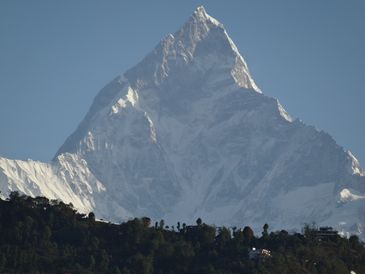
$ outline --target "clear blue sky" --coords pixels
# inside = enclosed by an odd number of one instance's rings
[[[331,134],[339,144],[352,151],[365,164],[365,87],[365,0],[340,1],[290,0],[185,1],[115,1],[69,0],[59,1],[51,0],[35,1],[1,0],[0,5],[0,155],[11,158],[24,159],[30,158],[45,161],[49,161],[68,135],[73,131],[86,113],[94,97],[100,89],[116,76],[135,64],[156,45],[163,36],[178,29],[198,5],[204,5],[208,13],[222,22],[247,61],[255,80],[265,94],[278,98],[291,115]]]

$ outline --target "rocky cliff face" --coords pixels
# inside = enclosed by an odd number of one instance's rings
[[[0,159],[0,182],[3,193],[16,189],[31,195],[44,195],[73,202],[75,206],[84,211],[94,210],[99,218],[117,221],[134,216],[149,216],[156,219],[164,218],[168,222],[184,221],[192,222],[198,217],[202,217],[204,221],[221,225],[250,225],[260,228],[265,221],[275,228],[299,228],[306,222],[333,225],[342,230],[361,233],[365,218],[365,177],[356,158],[337,144],[329,135],[290,117],[277,100],[263,95],[250,75],[247,65],[221,23],[207,14],[203,7],[199,7],[179,31],[166,37],[138,64],[106,86],[95,99],[89,111],[77,129],[61,147],[52,163],[24,162]]]

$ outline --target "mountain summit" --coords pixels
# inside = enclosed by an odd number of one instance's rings
[[[207,14],[203,7],[198,7],[180,30],[165,37],[140,63],[112,81],[99,92],[87,114],[76,130],[61,147],[52,162],[48,164],[31,161],[19,161],[0,158],[0,183],[3,194],[15,189],[30,195],[43,195],[73,203],[81,211],[95,211],[97,217],[117,222],[131,217],[149,216],[155,219],[165,219],[169,224],[178,221],[192,222],[200,216],[205,222],[220,225],[251,225],[260,229],[263,223],[268,223],[274,228],[299,228],[305,223],[315,222],[326,225],[332,225],[344,232],[361,233],[365,222],[365,177],[357,160],[352,154],[341,147],[327,134],[290,117],[277,100],[264,95],[256,85],[243,58],[221,23]]]

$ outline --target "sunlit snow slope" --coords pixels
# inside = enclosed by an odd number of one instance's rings
[[[32,195],[43,195],[71,202],[82,211],[94,210],[98,217],[113,221],[118,221],[134,216],[149,216],[156,219],[164,219],[169,223],[180,221],[192,222],[198,217],[209,223],[220,225],[250,225],[259,229],[266,221],[273,228],[300,228],[305,222],[332,225],[344,232],[361,233],[365,222],[365,177],[357,160],[352,154],[341,147],[327,134],[290,117],[276,99],[265,96],[256,85],[250,74],[247,65],[221,23],[207,14],[200,6],[178,32],[167,36],[140,63],[112,81],[98,94],[84,120],[59,150],[52,163],[47,164],[31,161],[17,161],[0,158],[0,180],[2,193],[17,190]]]

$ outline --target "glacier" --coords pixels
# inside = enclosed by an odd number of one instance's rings
[[[88,112],[77,128],[59,149],[51,163],[0,159],[0,190],[3,197],[15,190],[33,196],[41,195],[73,204],[80,211],[86,213],[93,211],[99,219],[118,222],[135,217],[148,216],[155,220],[164,219],[166,223],[186,222],[192,224],[199,216],[207,223],[219,225],[238,226],[251,225],[258,233],[265,222],[273,229],[299,229],[306,223],[315,222],[320,225],[331,225],[345,235],[355,233],[364,237],[365,213],[365,174],[354,155],[337,144],[330,135],[291,117],[277,99],[266,96],[258,87],[250,74],[248,66],[222,24],[208,14],[202,6],[197,8],[185,24],[177,32],[168,35],[139,63],[106,85],[95,98]]]

